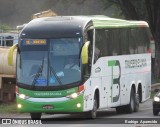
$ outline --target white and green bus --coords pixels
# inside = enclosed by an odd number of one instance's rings
[[[17,50],[17,85],[16,89],[17,107],[20,112],[26,112],[30,113],[32,119],[40,119],[42,113],[54,113],[52,114],[64,113],[68,114],[73,113],[85,113],[90,118],[95,118],[98,109],[111,108],[116,108],[117,113],[126,112],[130,113],[138,111],[139,103],[146,101],[150,97],[151,83],[151,58],[152,54],[150,48],[150,43],[152,42],[148,24],[143,21],[130,21],[111,18],[104,16],[57,16],[55,17],[50,17],[35,19],[30,22],[23,28],[21,32]],[[65,68],[66,64],[68,64],[70,60],[71,58],[73,63],[71,67]]]

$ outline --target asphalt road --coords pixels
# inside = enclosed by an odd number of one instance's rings
[[[140,104],[140,108],[139,111],[131,114],[117,114],[115,110],[116,109],[110,109],[98,111],[97,118],[93,120],[89,119],[86,119],[84,115],[82,114],[74,114],[70,115],[62,114],[52,115],[46,114],[42,114],[42,118],[41,122],[44,123],[41,125],[33,125],[40,127],[48,125],[47,126],[47,127],[50,126],[63,127],[61,126],[70,127],[81,127],[79,126],[88,127],[106,126],[121,127],[159,127],[160,125],[160,124],[155,124],[158,119],[160,122],[160,115],[158,116],[153,116],[152,109],[152,101],[151,99],[146,102],[142,104]],[[1,113],[0,118],[12,118],[26,119],[30,118],[30,115],[26,113],[24,114],[2,114]],[[24,127],[29,125],[13,125],[12,123],[12,127]],[[146,124],[139,123],[142,122],[148,122],[146,121],[151,121],[152,124],[144,123]],[[9,126],[11,125],[7,125],[5,126]]]

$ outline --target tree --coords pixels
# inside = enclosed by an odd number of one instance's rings
[[[0,24],[0,32],[5,32],[11,29],[8,25],[4,24]]]
[[[160,28],[160,0],[108,0],[108,1],[113,3],[120,7],[122,11],[122,12],[125,16],[126,19],[133,20],[146,20],[149,24],[150,28],[156,42],[157,47],[158,45],[158,51],[160,48]]]
[[[160,50],[160,0],[107,0],[110,2],[114,4],[115,4],[120,7],[122,12],[125,16],[126,19],[133,20],[144,20],[148,22],[153,36],[155,41],[156,47],[156,51],[159,51],[157,52],[156,53],[156,62],[160,61],[158,58],[158,57],[160,54],[158,54]],[[157,70],[160,70],[160,66],[159,64]],[[158,78],[160,75],[160,74],[158,74]],[[153,63],[154,65],[154,60]],[[158,64],[157,62],[156,65]]]

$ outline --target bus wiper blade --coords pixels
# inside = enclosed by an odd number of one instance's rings
[[[32,83],[32,86],[35,86],[37,80],[42,73],[44,64],[44,56],[42,62],[42,63],[39,67],[37,73],[36,73]]]
[[[60,85],[63,85],[60,79],[57,75],[53,67],[50,65],[51,70],[57,80]]]

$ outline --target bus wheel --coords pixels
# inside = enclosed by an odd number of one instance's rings
[[[34,120],[40,120],[41,118],[41,113],[30,113],[31,119]]]
[[[97,103],[97,99],[96,95],[94,96],[93,109],[89,112],[88,117],[92,119],[96,118],[98,105]]]
[[[135,94],[133,90],[134,89],[131,89],[130,102],[126,107],[127,114],[128,113],[132,113],[135,109]]]
[[[121,114],[125,113],[125,106],[118,106],[120,107],[116,107],[116,112],[119,114]]]
[[[153,114],[154,116],[158,116],[159,112],[158,110],[153,109]]]
[[[138,112],[139,108],[139,94],[137,94],[139,93],[135,94],[135,106],[134,111],[137,112]]]

